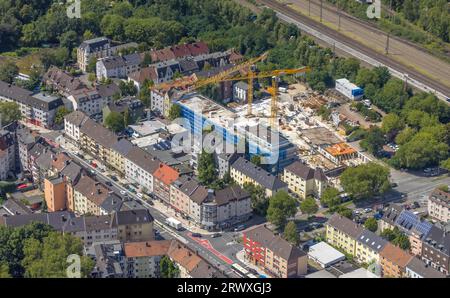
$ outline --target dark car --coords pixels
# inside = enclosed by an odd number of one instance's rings
[[[110,181],[106,181],[105,184],[108,186],[112,186],[112,183]]]
[[[116,182],[118,181],[118,178],[115,176],[111,176],[111,179]]]
[[[148,200],[147,203],[152,206],[154,206],[154,203],[150,200]]]
[[[413,201],[412,208],[415,209],[420,208],[421,207],[419,203],[416,201],[414,203]]]
[[[203,236],[199,233],[192,233],[192,237],[196,237],[199,238]]]
[[[211,235],[211,238],[217,238],[222,236],[223,235],[219,233],[215,233]]]
[[[311,226],[306,226],[304,229],[305,232],[308,232],[313,231],[314,228]]]
[[[240,225],[234,228],[235,233],[236,232],[241,231],[245,229],[245,225]]]

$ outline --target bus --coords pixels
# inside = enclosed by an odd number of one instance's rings
[[[237,263],[233,263],[231,267],[237,274],[244,278],[247,277],[250,272],[249,271],[238,264]]]

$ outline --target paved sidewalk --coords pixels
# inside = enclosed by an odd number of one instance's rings
[[[256,270],[259,273],[257,274],[263,275],[269,278],[271,278],[271,276],[269,275],[260,268],[257,266],[249,262],[245,259],[245,254],[244,249],[236,253],[236,258],[242,263],[249,268]]]

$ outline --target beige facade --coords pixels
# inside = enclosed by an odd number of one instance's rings
[[[304,199],[308,196],[314,196],[319,199],[327,185],[327,179],[322,170],[318,168],[316,169],[312,169],[305,165],[300,162],[294,162],[294,163],[285,168],[282,176],[281,180],[287,184],[289,191],[297,195],[300,199]]]
[[[435,189],[429,197],[427,203],[428,210],[429,216],[439,221],[446,223],[450,220],[450,193],[444,191],[439,189]]]

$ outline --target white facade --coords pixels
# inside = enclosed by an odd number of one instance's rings
[[[363,97],[364,93],[363,89],[350,82],[350,81],[344,78],[336,80],[335,85],[335,89],[342,94],[348,98],[353,100],[357,100]]]
[[[125,161],[125,176],[135,182],[139,184],[142,188],[146,188],[148,192],[153,192],[153,175],[142,168],[133,162],[126,158]]]

